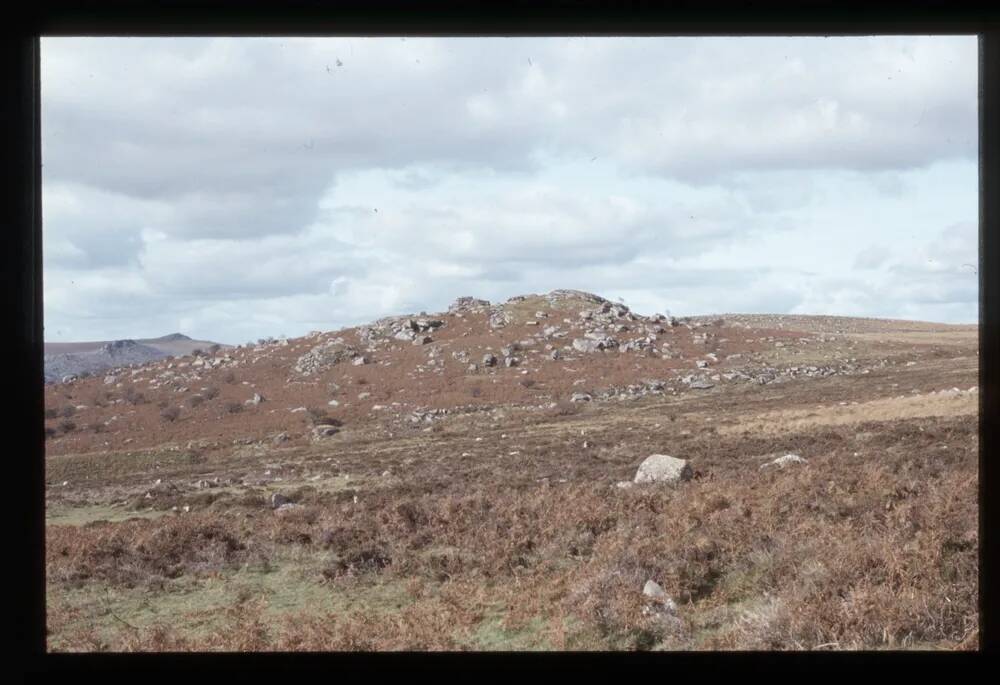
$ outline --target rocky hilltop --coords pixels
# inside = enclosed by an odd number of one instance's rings
[[[172,440],[200,440],[218,444],[234,440],[312,441],[337,435],[340,425],[372,422],[390,431],[426,427],[444,415],[505,410],[554,411],[563,403],[626,401],[645,397],[715,392],[727,386],[780,384],[790,380],[866,374],[911,360],[912,346],[881,346],[876,357],[864,352],[858,341],[828,331],[844,329],[843,320],[819,325],[808,316],[789,327],[776,316],[761,320],[733,315],[682,319],[659,313],[644,315],[592,293],[557,289],[549,293],[515,296],[501,303],[460,296],[445,312],[385,317],[367,325],[228,348],[206,346],[187,357],[170,359],[147,341],[120,341],[105,344],[89,356],[75,355],[73,362],[94,369],[119,367],[100,378],[72,379],[50,392],[51,404],[71,404],[98,428],[91,432],[52,430],[51,450],[77,450],[126,444],[146,447]],[[52,361],[52,375],[73,373]],[[961,327],[925,324],[945,331]],[[867,331],[878,323],[868,319]],[[164,421],[163,411],[175,417]]]

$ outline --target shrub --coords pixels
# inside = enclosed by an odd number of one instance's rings
[[[160,415],[165,421],[169,422],[173,422],[180,416],[180,411],[178,407],[174,406],[169,406],[161,411]]]
[[[200,395],[194,395],[189,398],[189,405],[191,408],[195,408],[199,406],[204,402],[204,398]]]
[[[58,414],[58,410],[54,408],[46,408],[44,412],[44,417],[47,419],[52,419],[57,418]]]
[[[554,417],[569,416],[578,414],[581,410],[580,404],[565,400],[561,400],[552,408],[547,411],[547,415]]]
[[[73,417],[76,411],[75,407],[71,405],[67,405],[60,411],[59,415],[64,418],[68,418]]]
[[[197,357],[201,357],[204,353],[200,348],[196,348],[191,352],[191,356]]]
[[[480,397],[482,391],[479,386],[472,386],[469,391],[472,398],[476,398]]]
[[[59,422],[59,427],[62,432],[67,433],[71,432],[76,429],[76,424],[72,421],[67,419]]]
[[[244,408],[242,404],[238,402],[230,402],[225,405],[226,411],[231,414],[236,414],[242,412]]]
[[[53,428],[46,426],[44,429],[44,434],[46,439],[54,437],[58,432]]]
[[[208,349],[209,353],[214,354],[218,352],[221,348],[222,347],[218,344],[212,344]]]
[[[132,405],[145,404],[147,401],[143,393],[137,392],[134,387],[131,386],[126,389],[124,397],[125,400]]]
[[[525,378],[520,381],[521,385],[526,388],[530,388],[537,384],[535,380],[529,378]]]
[[[236,379],[235,373],[232,371],[227,371],[222,377],[222,379],[225,383],[230,384],[235,383]]]
[[[219,395],[219,390],[215,387],[208,387],[200,393],[203,398],[207,400],[211,400],[215,398]]]
[[[94,422],[89,424],[88,424],[87,428],[94,433],[104,433],[107,431],[107,427],[104,423],[100,422]]]
[[[363,378],[357,378],[356,383],[358,385],[367,385],[368,383],[367,379]]]

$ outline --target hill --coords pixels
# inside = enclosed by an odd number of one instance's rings
[[[168,357],[189,355],[196,350],[205,350],[217,344],[207,341],[194,340],[180,333],[176,333],[151,339],[56,343],[44,343],[45,383],[58,383],[70,378],[96,374],[110,369],[137,364],[141,364]]]
[[[869,319],[732,315],[680,318],[636,312],[591,293],[562,290],[495,303],[464,296],[442,313],[389,317],[361,326],[149,363],[46,388],[47,576],[50,643],[56,650],[597,649],[784,649],[975,648],[978,643],[978,328]],[[655,453],[683,459],[689,476],[672,484],[640,482],[636,470]]]

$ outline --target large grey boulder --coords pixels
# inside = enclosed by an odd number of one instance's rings
[[[634,479],[634,483],[676,483],[682,481],[690,480],[693,474],[693,470],[686,460],[676,458],[671,456],[660,454],[655,454],[646,458],[639,466]]]

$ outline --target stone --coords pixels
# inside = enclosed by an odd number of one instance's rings
[[[714,387],[714,383],[703,379],[699,379],[691,382],[688,387],[695,389],[709,389]]]
[[[289,438],[286,432],[282,432],[275,435],[272,439],[272,443],[276,446],[289,441]]]
[[[643,589],[643,595],[648,598],[659,604],[672,613],[676,610],[676,605],[659,584],[652,580],[647,580]]]
[[[517,358],[513,357],[506,357],[504,361],[506,367],[512,367],[517,366],[518,362]]]
[[[497,363],[497,357],[491,353],[488,353],[483,356],[482,361],[482,365],[488,367],[494,367]]]
[[[286,515],[296,510],[303,509],[303,505],[295,503],[289,502],[279,506],[275,508],[275,514],[281,516]]]
[[[570,400],[572,402],[588,402],[592,400],[592,395],[585,393],[572,393]]]
[[[601,350],[600,344],[598,341],[580,338],[572,340],[572,348],[580,352],[589,353],[597,352]]]
[[[773,466],[780,468],[784,468],[789,465],[794,464],[805,464],[809,462],[798,455],[794,454],[788,454],[761,465],[760,468],[762,469]]]
[[[326,438],[335,435],[339,432],[339,428],[331,425],[322,424],[314,427],[312,432],[313,438]]]
[[[273,493],[271,499],[271,504],[272,508],[276,509],[284,505],[292,503],[292,500],[288,497],[280,493]]]
[[[357,366],[364,365],[368,363],[368,358],[364,356],[358,356],[352,361],[352,365]]]
[[[663,454],[653,454],[646,458],[639,466],[634,479],[634,483],[675,483],[690,480],[693,475],[693,470],[687,461]]]

